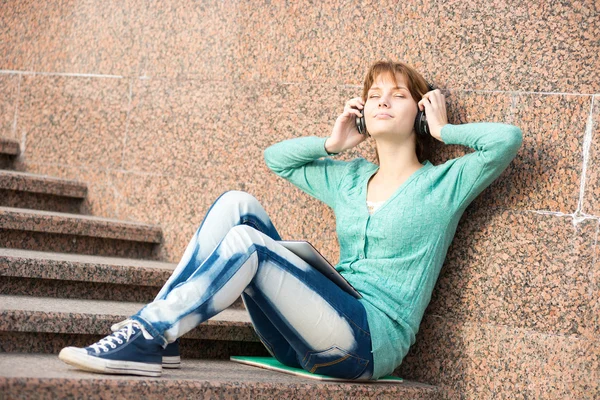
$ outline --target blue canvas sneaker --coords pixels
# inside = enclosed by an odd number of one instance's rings
[[[113,374],[128,374],[158,377],[162,372],[163,341],[153,338],[137,321],[126,320],[112,326],[111,329],[114,333],[85,348],[67,347],[61,350],[59,358],[66,363],[88,371]]]
[[[176,341],[171,343],[167,345],[162,354],[162,368],[175,369],[182,367],[181,366],[180,350],[179,347],[180,341],[179,337]]]

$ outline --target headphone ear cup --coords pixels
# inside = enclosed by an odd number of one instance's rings
[[[414,125],[414,128],[417,134],[423,136],[430,135],[429,129],[424,109],[422,112],[417,106],[417,113]],[[435,86],[429,82],[427,82],[428,90],[430,91],[435,90]]]
[[[429,129],[426,118],[425,112],[419,109],[417,113],[414,125],[414,128],[417,134],[418,135],[422,136],[429,135]]]

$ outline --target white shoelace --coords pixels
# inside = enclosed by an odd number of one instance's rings
[[[134,332],[134,326],[142,331],[144,337],[149,340],[153,338],[141,324],[136,321],[130,320],[125,320],[112,326],[111,329],[116,332],[102,339],[98,342],[90,346],[97,354],[101,352],[100,349],[105,352],[109,351],[108,345],[114,350],[117,346],[114,342],[121,344],[128,341]]]

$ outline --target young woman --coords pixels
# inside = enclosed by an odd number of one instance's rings
[[[282,363],[317,373],[348,379],[374,379],[391,373],[400,363],[412,345],[461,215],[470,202],[508,167],[522,143],[522,133],[516,126],[494,123],[448,124],[444,96],[439,90],[428,91],[428,85],[421,75],[405,63],[377,62],[369,70],[365,79],[362,98],[348,100],[329,137],[305,137],[283,141],[266,149],[264,159],[271,170],[334,209],[340,249],[340,259],[336,268],[362,295],[361,299],[354,298],[278,243],[280,237],[265,211],[254,197],[244,192],[227,192],[216,200],[189,244],[179,264],[154,301],[129,318],[112,327],[113,334],[86,348],[65,347],[58,356],[65,362],[90,371],[160,376],[164,354],[178,356],[177,338],[229,306],[241,295],[258,336],[272,355]],[[431,137],[448,144],[461,144],[475,148],[474,152],[434,167],[426,158],[430,137],[417,135],[413,127],[418,108],[426,111]],[[368,138],[357,131],[354,119],[363,113],[370,138],[375,141],[379,166],[360,157],[348,162],[334,160],[331,156],[352,148]]]

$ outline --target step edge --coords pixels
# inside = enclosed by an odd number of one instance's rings
[[[109,239],[158,244],[162,243],[162,228],[157,225],[153,225],[136,222],[96,217],[84,215],[7,207],[0,207],[0,216],[5,215],[13,218],[3,218],[0,222],[0,228],[21,231],[30,231],[44,233],[60,234]],[[81,224],[85,227],[94,227],[100,231],[95,234],[90,234],[83,231]],[[39,217],[50,221],[48,226],[40,227],[36,221]],[[110,228],[119,230],[111,232]]]
[[[143,265],[110,264],[104,259],[100,259],[96,262],[73,260],[64,260],[22,255],[7,255],[2,253],[0,248],[0,276],[20,278],[97,283],[105,283],[140,286],[160,287],[164,284],[176,268],[176,264],[164,263],[155,266]],[[133,259],[133,262],[146,261]]]
[[[20,155],[21,151],[20,147],[20,143],[16,140],[8,138],[0,137],[0,154],[12,156],[16,156]]]
[[[88,189],[87,184],[77,181],[44,175],[39,175],[16,171],[4,170],[0,170],[0,189],[31,193],[42,194],[78,199],[84,199],[87,195]],[[39,189],[26,186],[34,184],[42,186]],[[17,181],[15,186],[8,185]],[[24,180],[28,184],[20,185]]]

